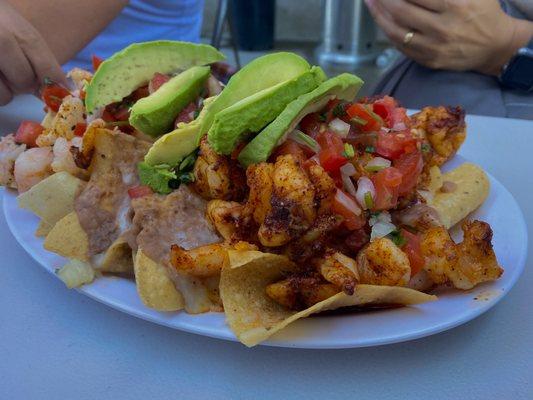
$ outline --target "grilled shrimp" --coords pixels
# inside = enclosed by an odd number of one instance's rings
[[[368,284],[394,286],[406,286],[410,280],[411,268],[407,255],[401,250],[390,240],[386,238],[379,238],[371,242],[358,253],[357,261],[360,283]]]
[[[244,189],[246,186],[244,180],[244,173],[234,161],[227,157],[217,154],[209,145],[205,137],[201,142],[200,147],[200,151],[194,167],[195,182],[192,185],[196,192],[204,198],[208,200],[214,199],[231,200],[241,200],[244,194]]]
[[[14,167],[15,161],[20,154],[24,152],[26,148],[26,144],[19,144],[15,142],[15,138],[13,134],[9,134],[0,139],[0,185],[16,188],[16,184],[14,174]]]
[[[27,150],[19,155],[14,164],[14,176],[19,193],[25,192],[33,186],[52,174],[53,172],[51,166],[53,159],[53,153],[51,147],[38,147]]]
[[[83,179],[87,177],[88,173],[86,170],[82,169],[77,166],[70,148],[74,145],[68,141],[64,138],[60,137],[61,138],[57,138],[53,147],[53,153],[54,157],[51,166],[52,170],[55,172],[65,171],[73,175]],[[72,138],[75,139],[82,139],[80,138]]]
[[[331,210],[331,205],[336,192],[336,188],[335,183],[329,175],[321,166],[314,164],[308,169],[309,177],[316,190],[315,197],[315,201],[318,206],[318,214],[322,214]]]
[[[277,303],[287,308],[294,310],[300,310],[309,307],[334,295],[341,291],[335,284],[324,282],[319,276],[293,276],[284,280],[271,284],[266,287],[266,295]]]
[[[77,123],[85,123],[85,108],[82,100],[76,97],[70,96],[66,96],[63,100],[61,105],[57,113],[52,120],[50,129],[46,129],[36,140],[36,142],[39,147],[52,146],[58,137],[62,137],[68,140],[73,139],[75,130]]]
[[[479,221],[472,221],[463,223],[464,240],[460,244],[456,244],[451,238],[447,230],[443,227],[436,227],[429,230],[424,233],[421,240],[421,250],[426,262],[425,269],[432,280],[438,284],[450,283],[456,288],[465,290],[471,288],[480,283],[497,279],[504,271],[498,264],[492,245],[492,230],[487,223]]]
[[[259,230],[258,234],[260,242],[265,246],[270,247],[280,246],[286,244],[294,237],[294,233],[301,233],[310,227],[316,216],[316,211],[314,207],[315,190],[309,179],[292,155],[284,155],[277,158],[274,166],[273,181],[273,190],[270,203],[271,208]]]
[[[230,240],[233,236],[236,230],[236,226],[239,219],[241,218],[244,206],[240,203],[221,200],[211,200],[207,206],[207,216],[209,220],[213,225],[221,236],[226,240]]]
[[[246,170],[247,179],[247,183],[250,189],[249,196],[246,205],[246,215],[252,215],[257,224],[262,224],[271,209],[271,202],[270,204],[273,188],[273,181],[274,165],[269,163],[261,163],[259,164],[252,165]]]
[[[420,138],[430,144],[430,150],[424,153],[424,161],[428,168],[434,165],[440,166],[452,157],[460,147],[464,141],[466,136],[465,115],[464,111],[459,107],[440,107],[425,107],[418,113],[411,117],[412,125],[412,130],[415,136]]]
[[[219,274],[223,266],[227,253],[227,246],[221,243],[216,243],[195,248],[190,250],[186,250],[177,245],[172,245],[171,250],[171,265],[176,271],[200,278],[205,278],[215,276]]]
[[[355,286],[357,283],[358,275],[356,261],[339,252],[330,251],[326,256],[314,262],[318,270],[325,280],[337,286],[339,290],[343,290],[346,294],[351,295],[354,293]]]

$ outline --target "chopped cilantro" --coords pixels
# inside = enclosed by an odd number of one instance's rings
[[[400,231],[396,230],[395,230],[388,235],[395,245],[401,248],[402,247],[407,243],[407,241]]]
[[[196,109],[193,114],[193,119],[195,119],[199,116],[200,112],[200,110],[198,109]]]
[[[431,148],[429,144],[427,143],[422,143],[421,148],[422,152],[426,153],[430,151]]]
[[[169,185],[170,181],[177,178],[177,176],[175,172],[168,168],[168,165],[151,166],[144,162],[140,162],[138,165],[138,170],[140,178],[141,183],[148,186],[156,192],[163,194],[169,194],[172,190]]]
[[[354,148],[351,144],[347,143],[344,144],[344,149],[343,156],[346,158],[352,158],[355,156],[355,152]]]
[[[374,153],[375,151],[375,147],[370,145],[371,146],[366,146],[365,151],[365,152],[370,153]]]
[[[319,114],[318,119],[321,122],[325,122],[327,121],[327,117],[326,114]]]

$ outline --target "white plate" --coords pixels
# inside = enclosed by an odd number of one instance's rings
[[[495,305],[512,287],[522,272],[527,254],[527,232],[523,215],[512,195],[494,178],[490,175],[491,191],[486,203],[471,216],[489,222],[494,232],[494,247],[500,263],[505,269],[503,276],[497,281],[481,285],[469,291],[448,291],[439,294],[439,301],[419,306],[344,315],[317,316],[298,321],[263,344],[275,346],[307,348],[343,348],[373,346],[415,339],[447,330],[471,320]],[[183,312],[171,313],[157,312],[144,306],[137,295],[134,281],[115,277],[104,277],[78,290],[84,294],[116,309],[146,320],[180,330],[217,338],[236,341],[235,337],[225,324],[223,313],[210,313],[198,315],[189,315]],[[65,263],[65,259],[42,249],[42,239],[34,237],[38,222],[37,216],[17,207],[16,194],[12,191],[5,191],[3,204],[6,220],[14,236],[24,249],[51,274]],[[458,156],[446,166],[448,170],[466,161]]]

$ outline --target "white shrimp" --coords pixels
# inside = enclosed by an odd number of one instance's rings
[[[54,172],[58,172],[65,171],[80,178],[85,178],[87,175],[87,171],[78,167],[75,162],[74,157],[70,149],[73,145],[74,146],[79,148],[81,144],[81,138],[76,137],[70,142],[64,138],[60,137],[57,138],[53,147],[53,160],[51,167]],[[79,144],[76,146],[75,143]]]
[[[33,186],[52,174],[53,172],[51,166],[53,159],[52,147],[42,147],[40,148],[32,148],[19,155],[14,164],[14,176],[19,193],[25,192]]]
[[[2,137],[0,141],[0,185],[16,188],[16,185],[13,172],[15,161],[20,154],[24,152],[26,148],[26,144],[18,144],[15,142],[15,138],[13,134]]]

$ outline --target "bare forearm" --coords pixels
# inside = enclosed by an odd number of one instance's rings
[[[116,17],[128,2],[128,0],[86,0],[82,1],[60,0],[37,1],[33,0],[6,0],[25,18],[37,29],[44,38],[54,55],[60,63],[66,62],[88,43]]]

